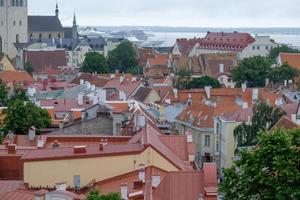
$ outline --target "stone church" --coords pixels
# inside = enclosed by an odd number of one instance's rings
[[[28,16],[28,0],[0,0],[0,52],[8,55],[12,59],[16,57],[17,53],[16,45],[21,44],[25,44],[31,41],[39,41],[52,39],[61,39],[65,38],[66,32],[70,32],[69,28],[64,28],[61,23],[59,19],[59,11],[57,3],[54,16]]]

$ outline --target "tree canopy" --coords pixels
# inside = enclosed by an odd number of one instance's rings
[[[224,177],[221,183],[220,188],[224,194],[225,200],[248,200],[254,199],[277,200],[293,200],[300,199],[300,169],[299,165],[300,161],[300,130],[287,131],[279,129],[272,133],[266,132],[262,132],[259,137],[258,144],[253,150],[244,150],[239,153],[238,158],[234,163],[232,168],[224,170]]]
[[[254,57],[246,58],[239,64],[237,68],[236,68],[231,71],[233,80],[235,82],[240,86],[242,83],[247,82],[248,86],[251,87],[264,87],[266,78],[268,78],[268,75],[271,70],[271,67],[272,63],[270,60],[260,56],[256,56]]]
[[[16,99],[16,100],[9,102],[7,109],[4,110],[5,117],[4,122],[4,126],[3,130],[7,133],[8,131],[12,131],[18,134],[27,134],[30,127],[34,126],[36,128],[37,132],[39,132],[41,128],[45,128],[50,126],[51,124],[51,118],[47,110],[41,108],[35,105],[34,103],[30,102],[23,101],[19,99]]]
[[[186,89],[193,89],[204,88],[206,86],[211,86],[213,88],[220,88],[221,86],[221,85],[218,80],[208,76],[204,76],[199,78],[194,78],[190,81],[187,82],[185,88]]]
[[[0,106],[5,106],[7,102],[8,98],[8,95],[6,85],[1,82],[0,83]]]
[[[278,121],[281,117],[285,115],[286,113],[279,108],[274,107],[265,102],[261,102],[259,103],[254,105],[253,108],[253,116],[250,124],[243,123],[237,127],[236,127],[234,131],[234,135],[238,143],[238,146],[251,146],[257,144],[258,139],[258,135],[261,130],[264,131],[270,130]]]
[[[89,52],[85,54],[85,59],[81,68],[82,73],[83,72],[92,73],[96,72],[99,73],[109,73],[110,71],[109,66],[108,68],[107,62],[104,56],[104,55],[101,54],[97,52]]]
[[[117,69],[121,72],[126,72],[134,67],[138,66],[137,65],[137,53],[132,43],[126,40],[119,44],[116,49],[113,50],[108,53],[108,63],[111,68],[115,70],[116,69]]]
[[[110,193],[106,195],[102,195],[98,192],[100,191],[95,191],[97,190],[89,192],[88,197],[87,195],[87,200],[121,200],[121,197],[119,193]]]
[[[281,45],[281,46],[273,48],[274,49],[271,49],[269,56],[271,59],[275,61],[281,52],[282,53],[300,53],[300,51],[295,49],[293,49],[289,47],[286,45]]]
[[[284,65],[275,68],[270,71],[268,76],[271,82],[276,83],[282,83],[286,80],[291,80],[298,75],[298,70],[292,67],[286,63],[282,64]]]

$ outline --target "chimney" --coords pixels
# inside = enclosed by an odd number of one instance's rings
[[[59,130],[62,130],[64,127],[64,123],[61,119],[61,121],[59,121]]]
[[[258,95],[259,91],[258,88],[253,88],[252,91],[252,101],[254,102],[258,101],[258,99],[259,93]]]
[[[29,139],[30,141],[34,141],[36,134],[36,130],[34,126],[32,126],[29,130]]]
[[[284,87],[287,87],[288,85],[288,81],[286,80],[284,80]]]
[[[111,80],[115,78],[115,74],[111,74],[110,77]]]
[[[83,105],[83,94],[79,93],[81,94],[78,94],[78,105],[81,106]]]
[[[291,114],[291,118],[294,123],[298,122],[297,121],[296,114]]]
[[[265,82],[265,86],[266,88],[269,84],[269,80],[270,79],[266,78]]]
[[[84,81],[85,83],[84,79],[80,79],[80,85],[84,85]]]
[[[99,102],[97,94],[94,94],[93,99],[93,105],[97,104]]]
[[[243,102],[242,105],[242,109],[247,109],[248,107],[248,103],[247,102]]]
[[[124,80],[124,76],[122,74],[120,77],[120,84],[123,84]]]
[[[83,146],[74,146],[74,153],[77,154],[82,154],[86,153],[86,145],[81,145]]]
[[[96,86],[95,85],[91,85],[91,89],[93,92],[96,88]]]
[[[37,140],[37,148],[41,149],[41,147],[42,149],[44,145],[44,141],[42,137],[43,136],[39,136]]]
[[[67,187],[67,183],[66,182],[62,182],[60,183],[56,183],[55,186],[56,190],[59,191],[66,191]]]
[[[137,81],[137,78],[136,77],[132,77],[131,81],[132,83]]]
[[[211,97],[211,86],[205,86],[205,91],[208,99],[212,98]]]
[[[157,188],[159,186],[161,179],[160,175],[158,173],[157,175],[153,175],[152,178],[152,187]]]
[[[7,140],[4,141],[5,148],[8,148],[9,144],[9,141]]]
[[[139,180],[145,182],[145,170],[144,165],[140,165],[139,174]]]
[[[127,96],[125,92],[121,90],[119,90],[119,100],[124,101],[128,100],[127,99]]]
[[[121,192],[121,199],[126,200],[128,200],[128,184],[126,183],[122,183],[120,188]]]
[[[243,93],[246,91],[247,87],[247,83],[243,83],[242,85],[242,89]]]
[[[9,144],[8,147],[8,154],[15,154],[17,149],[17,145],[15,144]]]
[[[101,142],[99,146],[99,151],[103,151],[104,150],[104,146]]]
[[[174,96],[177,100],[178,98],[178,89],[176,88],[173,89]]]
[[[106,99],[107,97],[106,90],[104,89],[99,89],[98,92],[98,97],[100,102],[104,102],[108,99]]]

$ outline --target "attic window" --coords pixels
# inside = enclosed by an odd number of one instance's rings
[[[56,100],[54,103],[55,105],[59,104]]]

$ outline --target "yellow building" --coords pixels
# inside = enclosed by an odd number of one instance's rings
[[[9,57],[3,54],[0,54],[0,71],[16,71],[16,70],[13,64],[12,65],[12,61],[8,58]]]
[[[190,152],[194,153],[194,151],[190,151],[192,143],[188,143],[186,136],[173,136],[167,137],[161,134],[159,130],[154,125],[147,123],[144,128],[140,129],[138,133],[127,142],[123,144],[101,144],[94,146],[78,146],[67,148],[58,148],[34,150],[23,156],[22,160],[24,163],[24,182],[34,187],[40,187],[53,186],[55,183],[64,181],[69,186],[74,188],[83,187],[94,181],[100,181],[137,170],[142,165],[146,167],[153,166],[166,171],[178,171],[192,169],[191,165],[189,161]]]

